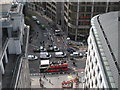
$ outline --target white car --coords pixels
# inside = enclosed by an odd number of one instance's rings
[[[36,22],[39,26],[40,25],[40,21],[37,20]]]
[[[66,53],[62,52],[55,52],[55,57],[57,58],[61,58],[66,57]]]
[[[46,49],[42,46],[40,46],[40,51],[46,51]]]
[[[40,59],[47,59],[51,58],[51,55],[47,52],[40,52]]]
[[[80,52],[81,53],[77,52],[72,52],[74,53],[70,54],[71,57],[75,57],[75,58],[79,57],[83,57],[83,54]]]
[[[56,46],[52,47],[54,48],[54,51],[59,51],[60,49]]]
[[[32,18],[35,22],[37,19],[37,17],[36,16],[32,16]]]
[[[37,60],[39,58],[37,56],[33,55],[28,55],[28,60],[32,60],[30,61],[34,60]]]

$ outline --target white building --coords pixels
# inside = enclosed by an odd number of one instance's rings
[[[0,11],[0,45],[0,72],[2,80],[0,79],[1,80],[0,83],[1,86],[0,87],[2,86],[2,88],[12,88],[19,87],[25,88],[25,87],[21,85],[25,85],[29,88],[27,85],[27,83],[25,84],[23,84],[23,80],[29,80],[29,72],[27,60],[27,58],[26,61],[22,61],[26,59],[22,57],[26,57],[27,51],[28,40],[29,34],[29,26],[26,26],[24,22],[24,16],[22,12],[23,10],[23,5],[22,3],[18,3],[14,2],[14,3],[5,1],[7,2],[0,3],[0,7],[2,7],[2,9]],[[23,74],[25,77],[20,78]],[[21,63],[26,63],[25,65]],[[23,71],[28,73],[23,73]],[[22,74],[21,72],[22,70]],[[20,81],[20,85],[19,83]]]
[[[120,18],[120,12],[109,12],[111,13],[101,14],[96,16],[91,19],[91,23],[92,27],[91,27],[88,39],[88,53],[86,62],[85,73],[85,81],[84,88],[118,88],[118,79],[120,72],[119,73],[118,56],[118,26],[120,26],[120,20],[117,19]]]

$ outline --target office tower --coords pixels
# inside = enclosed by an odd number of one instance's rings
[[[1,85],[0,87],[4,89],[5,88],[30,88],[30,80],[28,64],[27,55],[28,40],[29,34],[29,26],[25,25],[24,20],[24,16],[22,12],[23,12],[23,5],[24,4],[15,2],[7,1],[1,1],[0,4],[1,9],[0,12],[0,75],[1,73],[0,84]]]
[[[82,1],[81,3],[80,0],[79,1],[79,2],[64,2],[64,23],[63,21],[64,25],[63,23],[64,26],[62,26],[64,31],[66,31],[67,35],[73,40],[80,41],[87,40],[87,38],[89,34],[90,25],[90,21],[92,17],[98,14],[100,14],[112,11],[116,11],[120,10],[119,7],[120,9],[120,2],[107,2],[109,1],[103,2],[95,2],[95,0],[91,0],[91,2],[89,2],[82,0]]]
[[[94,16],[91,21],[91,27],[88,39],[88,53],[86,62],[85,73],[85,82],[84,86],[86,89],[89,88],[118,88],[118,80],[120,73],[120,71],[118,61],[118,32],[120,24],[120,19],[119,21],[120,16],[120,12],[108,12],[110,13],[101,14]]]

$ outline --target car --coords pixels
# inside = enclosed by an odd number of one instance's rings
[[[45,30],[46,26],[45,28],[45,25],[40,25],[40,28],[44,30]]]
[[[60,51],[60,49],[56,46],[53,47],[55,52]]]
[[[49,45],[47,49],[48,52],[52,52],[55,51],[55,52],[60,50],[57,46]]]
[[[42,46],[40,46],[40,51],[42,52],[43,51],[47,51],[45,50],[47,49]]]
[[[54,51],[53,45],[48,45],[47,51],[50,52],[50,51]]]
[[[79,54],[81,58],[84,56],[82,52],[79,53]]]
[[[58,58],[62,58],[66,57],[66,53],[62,52],[55,52],[55,57]]]
[[[79,53],[78,52],[74,52],[69,55],[72,57],[79,57]]]
[[[40,21],[37,20],[36,22],[39,26],[40,25]]]
[[[34,47],[33,52],[40,52],[40,48],[35,48]]]
[[[67,48],[67,51],[70,53],[77,52],[72,48]]]
[[[34,55],[28,55],[28,60],[32,60],[31,61],[39,59],[38,58],[38,57]]]
[[[83,57],[83,54],[80,52],[72,52],[74,53],[70,54],[70,57],[76,58]]]
[[[32,18],[35,22],[37,19],[37,17],[36,16],[32,16]]]
[[[55,30],[55,35],[57,36],[61,36],[62,35],[61,30]]]
[[[51,55],[47,52],[40,52],[40,59],[47,59],[51,58]]]

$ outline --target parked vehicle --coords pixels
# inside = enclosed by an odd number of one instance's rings
[[[33,55],[28,55],[28,60],[33,61],[33,60],[37,60],[39,58],[37,56]]]
[[[40,52],[40,59],[47,59],[51,58],[51,55],[47,52]]]
[[[62,58],[66,57],[66,53],[62,52],[55,52],[55,57],[58,58]]]
[[[34,47],[33,52],[40,52],[40,48],[35,48]]]
[[[61,30],[55,30],[55,35],[57,36],[61,36],[62,35]]]
[[[67,48],[67,51],[70,53],[77,52],[72,48]]]
[[[40,51],[42,52],[43,51],[47,51],[45,50],[47,49],[42,46],[40,46]]]
[[[54,51],[56,52],[61,50],[56,46],[54,46]]]
[[[56,46],[49,45],[47,49],[48,52],[51,52],[56,51],[54,52],[61,50]]]
[[[74,53],[70,54],[70,57],[76,58],[83,57],[83,54],[80,52],[81,53],[77,52],[72,52]]]

